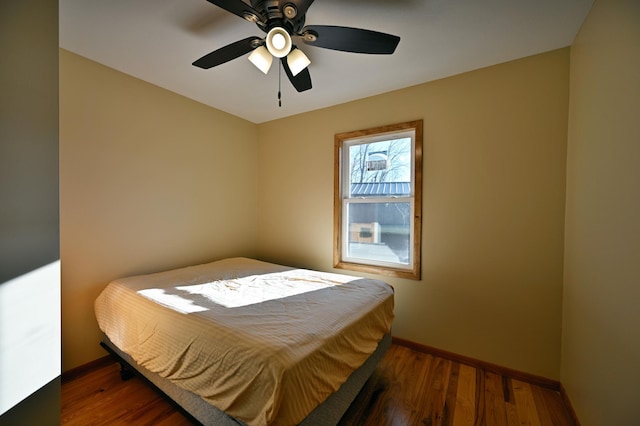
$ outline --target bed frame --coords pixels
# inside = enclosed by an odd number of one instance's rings
[[[227,426],[236,426],[245,424],[211,405],[199,396],[176,385],[169,380],[158,375],[137,364],[133,359],[115,346],[106,335],[103,335],[100,345],[117,358],[121,366],[121,376],[123,380],[133,376],[133,372],[137,372],[176,404],[191,417],[204,425]],[[300,426],[328,426],[337,424],[362,388],[391,344],[391,336],[389,332],[382,339],[373,353],[359,368],[354,371],[343,385],[310,413],[300,424]]]

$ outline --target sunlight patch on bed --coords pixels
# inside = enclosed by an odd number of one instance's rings
[[[345,280],[334,280],[316,275],[304,270],[294,270],[275,274],[262,274],[219,280],[198,284],[161,289],[148,289],[138,291],[141,295],[170,308],[183,313],[192,313],[205,311],[208,309],[202,306],[212,302],[227,308],[237,308],[285,298],[344,284]]]
[[[172,309],[185,314],[206,311],[208,308],[195,304],[194,301],[177,294],[166,293],[167,289],[157,289],[147,289],[138,291],[139,294],[155,302]]]

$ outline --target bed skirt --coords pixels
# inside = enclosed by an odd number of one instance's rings
[[[171,381],[156,374],[139,365],[129,356],[114,345],[104,333],[101,344],[104,348],[117,357],[128,366],[139,373],[196,420],[206,426],[210,425],[221,426],[233,426],[244,425],[244,423],[228,415],[205,401],[199,396],[176,385]],[[377,348],[363,364],[350,375],[348,379],[340,388],[317,407],[301,422],[299,426],[328,426],[337,424],[371,375],[391,344],[391,336],[389,332],[380,341]]]

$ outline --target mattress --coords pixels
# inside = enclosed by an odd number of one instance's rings
[[[109,284],[96,300],[95,311],[99,326],[112,343],[146,369],[197,395],[210,404],[248,425],[291,425],[300,423],[312,410],[338,389],[357,368],[373,353],[382,337],[390,331],[393,315],[393,289],[382,281],[287,267],[245,258],[234,258],[160,273],[120,279]]]

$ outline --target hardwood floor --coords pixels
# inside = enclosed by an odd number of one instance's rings
[[[500,426],[527,425],[576,426],[558,391],[499,375],[493,372],[452,361],[394,344],[385,356],[341,421],[340,425],[379,426],[413,425],[442,426]]]
[[[341,421],[339,426],[386,426],[415,425],[438,426],[497,426],[530,425],[575,426],[558,391],[539,386],[405,347],[393,344]],[[126,381],[121,381],[118,364],[113,360],[72,377],[63,379],[61,425],[177,425],[197,425],[143,380],[137,377]]]

